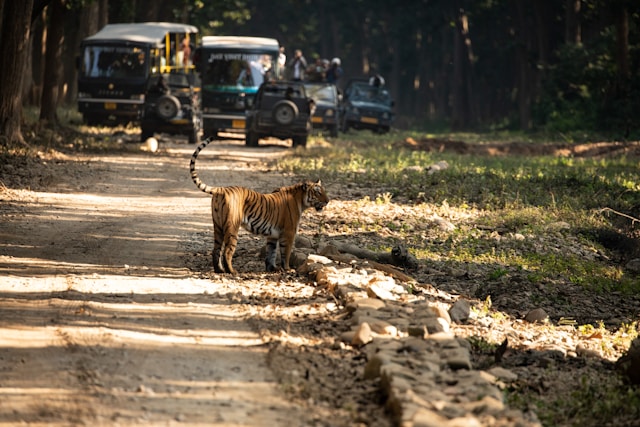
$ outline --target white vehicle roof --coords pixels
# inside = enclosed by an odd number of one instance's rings
[[[202,36],[201,43],[202,47],[207,48],[214,47],[230,49],[255,48],[267,48],[270,50],[279,50],[279,44],[276,39],[260,37],[230,36]]]
[[[163,43],[166,33],[198,33],[197,27],[185,24],[161,22],[146,22],[144,23],[134,23],[108,24],[95,34],[84,39],[83,42],[94,41],[129,41],[152,44]]]

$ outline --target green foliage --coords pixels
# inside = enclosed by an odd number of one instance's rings
[[[546,130],[563,132],[579,129],[601,130],[616,132],[618,136],[633,137],[630,132],[637,134],[640,130],[635,124],[634,118],[640,106],[640,85],[637,78],[621,78],[616,62],[615,52],[616,48],[615,28],[611,25],[603,29],[601,33],[587,44],[571,45],[561,45],[556,52],[556,62],[548,66],[541,96],[534,109],[537,123]],[[640,46],[635,46],[631,52],[633,58],[640,50]]]
[[[640,418],[640,389],[622,385],[620,380],[615,376],[592,378],[583,375],[578,378],[566,380],[571,381],[572,390],[563,398],[559,398],[555,392],[553,399],[546,398],[545,395],[531,390],[523,390],[509,389],[506,395],[508,404],[516,407],[529,408],[533,405],[541,421],[544,426],[568,425],[575,426],[588,426],[619,425],[615,422],[623,413],[626,419]],[[571,424],[565,424],[569,419]],[[607,424],[603,424],[606,419]]]
[[[341,183],[353,190],[354,200],[342,193],[335,196],[349,204],[362,215],[348,215],[337,225],[325,224],[327,232],[339,235],[372,232],[389,237],[388,242],[403,241],[418,259],[431,267],[455,276],[470,274],[479,285],[518,286],[532,290],[542,287],[553,289],[553,304],[571,309],[573,301],[562,292],[563,288],[581,287],[581,292],[592,294],[617,292],[623,297],[640,294],[640,277],[623,271],[614,254],[600,243],[596,233],[589,234],[582,231],[613,228],[613,221],[601,213],[604,206],[635,216],[640,205],[640,181],[637,158],[624,157],[584,158],[534,155],[537,135],[506,134],[427,135],[439,140],[462,140],[482,144],[488,140],[512,141],[526,138],[530,141],[531,153],[525,156],[484,156],[407,150],[402,142],[409,137],[419,140],[426,135],[413,132],[374,135],[368,132],[352,132],[335,142],[335,147],[315,143],[307,152],[278,161],[278,166],[284,170],[307,176],[321,175],[338,188]],[[540,388],[521,387],[517,381],[504,391],[506,401],[511,407],[535,411],[544,426],[568,425],[585,426],[624,425],[640,416],[640,390],[626,386],[610,370],[601,375],[568,375],[558,366],[540,374]],[[576,320],[564,318],[558,325],[575,328],[588,340],[601,336],[602,354],[610,354],[612,346],[625,349],[637,335],[637,323],[622,324],[618,331],[608,331],[603,322],[576,326]],[[483,300],[472,309],[475,316],[498,319],[506,315],[492,307],[491,294],[475,294]],[[469,337],[474,352],[491,361],[499,345],[481,337]],[[434,222],[433,215],[456,217],[456,230],[440,230]],[[403,209],[401,222],[374,214],[381,209]],[[430,174],[425,167],[444,160],[450,168]],[[530,303],[536,306],[546,303],[542,294],[531,291]]]
[[[410,245],[416,256],[455,269],[470,265],[490,283],[515,276],[531,284],[570,282],[594,293],[617,292],[624,294],[640,294],[640,277],[624,273],[620,265],[606,261],[610,249],[603,246],[596,237],[582,231],[612,227],[611,219],[601,213],[604,206],[632,216],[640,204],[640,178],[637,173],[637,159],[622,156],[607,158],[580,158],[549,156],[478,156],[408,150],[399,142],[409,137],[420,139],[420,135],[410,132],[381,135],[363,132],[349,134],[349,140],[340,139],[333,148],[316,143],[306,151],[279,161],[277,166],[284,171],[337,183],[348,183],[349,187],[359,189],[355,207],[365,213],[373,205],[405,205],[415,207],[413,217],[404,212],[402,222],[356,218],[341,224],[335,231],[339,233],[384,232]],[[420,211],[433,211],[469,217],[469,221],[458,221],[454,231],[440,231],[428,213],[421,216]],[[487,141],[488,135],[455,135],[454,140]],[[449,168],[429,174],[427,166],[445,160]],[[437,139],[448,139],[450,135],[429,135]],[[514,139],[503,133],[497,139]]]

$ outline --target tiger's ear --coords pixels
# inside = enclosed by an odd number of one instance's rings
[[[319,186],[323,186],[322,185],[320,178],[315,184]]]

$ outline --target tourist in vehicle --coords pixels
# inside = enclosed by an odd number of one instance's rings
[[[279,49],[278,64],[280,70],[284,70],[286,66],[286,60],[285,47],[280,45]]]
[[[302,53],[301,49],[296,49],[295,52],[294,57],[289,66],[292,80],[296,81],[300,81],[304,80],[305,76],[305,71],[307,68],[307,62]]]
[[[307,80],[311,82],[321,82],[325,80],[326,69],[323,63],[323,61],[320,57],[316,57],[315,63],[310,66],[307,70]]]
[[[331,60],[330,66],[326,72],[326,81],[333,84],[337,85],[340,78],[343,74],[343,71],[341,67],[341,60],[336,57]]]
[[[378,73],[375,73],[369,80],[369,85],[376,87],[381,87],[385,85],[385,81],[383,77]]]
[[[252,75],[253,75],[251,66],[248,62],[245,64],[245,68],[242,69],[236,81],[238,85],[243,86],[253,86],[254,84]]]
[[[178,65],[182,65],[187,66],[191,65],[191,49],[189,37],[188,35],[182,39],[181,46],[181,50],[178,54],[182,60],[178,61]]]

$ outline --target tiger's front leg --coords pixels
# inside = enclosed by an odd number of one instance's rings
[[[290,256],[292,252],[294,244],[295,238],[295,234],[291,235],[286,235],[281,237],[279,242],[280,244],[281,257],[281,261],[282,267],[285,271],[290,270]]]

